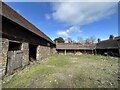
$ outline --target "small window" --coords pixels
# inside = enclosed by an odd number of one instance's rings
[[[21,47],[22,43],[13,42],[9,42],[9,47],[8,51],[14,51],[21,50]]]

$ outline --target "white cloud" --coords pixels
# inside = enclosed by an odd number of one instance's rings
[[[56,20],[60,22],[66,23],[72,25],[82,25],[95,22],[105,18],[113,14],[114,13],[115,13],[117,4],[112,2],[113,3],[107,2],[108,3],[103,2],[105,3],[91,2],[93,3],[87,2],[79,2],[81,3],[77,2],[78,3],[74,2],[63,2],[61,3],[53,3],[53,10],[52,17]]]
[[[65,30],[59,31],[57,33],[58,36],[61,36],[65,38],[70,37],[69,35],[72,33],[74,33],[78,34],[82,32],[83,31],[81,31],[79,26],[71,26],[71,27]]]
[[[51,16],[48,14],[46,14],[45,17],[47,20],[51,19]]]
[[[58,36],[67,37],[69,36],[67,32],[65,31],[61,31],[57,32],[57,34]]]
[[[109,2],[62,2],[60,3],[55,3],[51,4],[53,5],[53,13],[51,15],[53,19],[59,22],[65,23],[72,26],[73,27],[70,27],[66,30],[57,32],[57,35],[65,37],[70,37],[71,33],[76,32],[77,34],[80,30],[78,26],[79,26],[91,23],[96,22],[100,20],[104,19],[115,13],[117,8],[117,3]],[[69,0],[67,1],[71,1],[73,0]]]

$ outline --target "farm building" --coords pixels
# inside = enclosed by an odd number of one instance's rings
[[[77,43],[56,43],[56,49],[59,54],[66,54],[64,55],[68,54],[72,54],[81,53],[85,53],[94,54],[95,52],[95,45],[91,44],[92,45],[84,45]]]
[[[114,56],[120,56],[119,54],[120,50],[120,37],[116,37],[112,36],[107,40],[102,41],[98,40],[99,42],[96,44],[86,44],[84,45],[76,43],[58,43],[54,44],[52,40],[46,35],[32,24],[27,20],[7,5],[4,3],[2,3],[2,12],[0,12],[0,16],[2,17],[2,32],[0,32],[2,35],[2,41],[1,39],[2,47],[2,58],[0,62],[0,63],[6,74],[10,74],[14,73],[15,70],[19,68],[23,68],[31,62],[33,61],[42,60],[56,53],[61,54],[69,54],[84,53],[95,54],[99,54],[103,55],[108,54]],[[0,68],[1,70],[1,66]]]
[[[7,5],[4,3],[2,3],[2,13],[1,11],[0,15],[2,18],[2,33],[1,31],[2,37],[2,66],[5,70],[5,73],[9,73],[10,74],[14,72],[17,68],[20,68],[25,66],[29,64],[31,62],[29,61],[41,60],[55,53],[55,45],[50,38],[37,28],[23,17],[20,15],[15,11]]]
[[[116,37],[115,37],[112,35],[111,34],[108,40],[100,41],[99,39],[98,42],[96,45],[96,50],[97,54],[106,55],[104,54],[108,55],[115,56],[120,56],[119,54],[120,48],[119,44],[120,46],[120,36]]]
[[[120,50],[120,36],[116,37],[115,37],[112,35],[111,34],[108,40],[103,40],[102,42],[99,38],[98,41],[98,43],[94,44],[86,44],[88,45],[84,44],[84,45],[77,43],[56,43],[56,49],[59,55],[60,54],[66,54],[64,55],[69,54],[75,54],[79,52],[84,53],[92,54],[105,55],[116,56],[120,56],[119,54]]]

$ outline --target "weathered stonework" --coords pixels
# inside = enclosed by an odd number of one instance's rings
[[[27,43],[22,43],[21,49],[23,53],[22,60],[22,65],[23,67],[29,64],[29,44]]]
[[[0,68],[2,65],[2,39],[0,37]]]
[[[50,52],[51,52],[50,47],[42,46],[39,45],[37,48],[37,53],[36,58],[37,60],[41,60],[45,58],[46,58],[51,55]]]
[[[9,45],[9,40],[7,39],[2,39],[2,65],[3,67],[6,66],[7,62],[7,56]]]
[[[39,44],[37,47],[37,53],[36,58],[37,60],[41,60],[42,56],[41,53],[40,49],[41,51],[41,46]]]
[[[51,51],[51,55],[57,54],[57,52],[56,48],[52,48]]]

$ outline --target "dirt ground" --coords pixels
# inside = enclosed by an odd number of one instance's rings
[[[30,65],[23,70],[21,71],[16,72],[14,75],[9,76],[4,78],[3,84],[3,88],[44,88],[117,88],[118,86],[118,58],[110,57],[99,56],[91,55],[83,55],[79,56],[71,55],[57,55],[55,56],[54,56],[45,61],[31,65]],[[12,79],[10,79],[11,77],[12,76]]]

